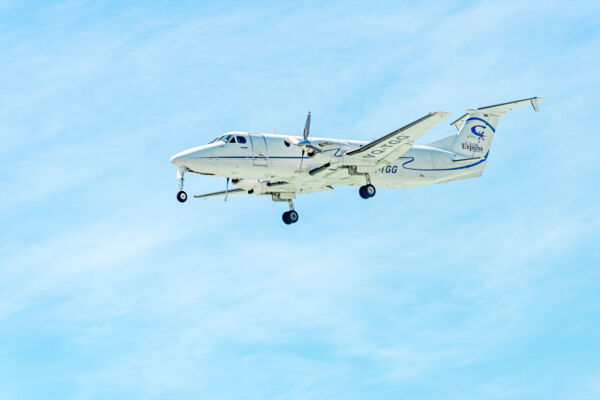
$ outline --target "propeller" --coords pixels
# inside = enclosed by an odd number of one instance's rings
[[[230,178],[228,176],[226,179],[226,187],[224,201],[225,206],[227,202],[228,192],[228,187]]]
[[[303,133],[303,137],[304,141],[306,141],[308,137],[310,128],[310,124],[311,114],[309,110],[305,124],[304,132]]]
[[[308,138],[310,129],[310,124],[311,114],[309,110],[307,117],[303,134],[303,141],[298,143],[299,146],[302,146],[301,160],[300,163],[299,171],[300,173],[302,169],[302,165],[305,153],[306,152],[305,147],[311,144],[309,140],[308,142]]]

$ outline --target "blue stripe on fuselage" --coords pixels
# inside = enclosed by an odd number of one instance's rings
[[[399,159],[408,159],[408,160],[401,164],[403,168],[408,170],[423,171],[447,171],[464,169],[472,167],[478,165],[487,160],[488,154],[489,156],[489,150],[484,157],[480,160],[472,164],[467,165],[458,167],[441,169],[424,169],[412,168],[406,167],[406,165],[414,161],[416,159],[413,157],[399,157]]]

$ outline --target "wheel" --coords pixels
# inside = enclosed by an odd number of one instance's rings
[[[289,217],[289,212],[284,212],[282,215],[282,219],[285,224],[288,225],[292,223],[292,222]]]
[[[366,188],[365,186],[361,186],[359,189],[359,193],[360,197],[364,199],[368,199],[369,197],[369,196],[366,192]]]
[[[282,219],[284,223],[288,225],[291,224],[296,223],[298,220],[299,216],[297,212],[293,210],[289,210],[291,211],[284,212],[282,216]]]
[[[177,194],[177,200],[182,203],[186,201],[187,200],[187,196],[186,192],[182,191],[179,191]]]
[[[376,194],[376,190],[374,186],[371,184],[367,184],[364,190],[366,194],[367,194],[369,198],[374,196]]]
[[[298,221],[299,217],[298,213],[294,210],[290,210],[289,212],[288,210],[288,220],[292,222],[290,223],[295,223]]]

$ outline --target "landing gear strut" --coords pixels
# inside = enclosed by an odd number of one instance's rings
[[[289,206],[290,206],[290,210],[286,212],[283,213],[282,218],[283,222],[287,225],[292,224],[297,222],[299,218],[299,217],[298,213],[294,210],[293,200],[288,200]]]
[[[375,188],[371,183],[369,174],[366,174],[366,185],[360,187],[359,190],[359,194],[361,198],[366,199],[373,197],[376,193],[376,189]]]
[[[177,194],[177,199],[180,203],[184,203],[187,199],[188,198],[187,193],[183,190],[184,180],[184,175],[186,171],[186,167],[182,167],[178,169],[177,174],[178,181],[179,191]]]

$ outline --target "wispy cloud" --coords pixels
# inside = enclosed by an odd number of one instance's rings
[[[514,398],[565,395],[593,397],[594,346],[586,348],[591,357],[570,361],[569,353],[583,354],[576,342],[588,343],[597,331],[597,243],[600,221],[595,180],[598,170],[594,149],[593,112],[597,107],[598,7],[557,3],[452,4],[441,2],[420,6],[333,4],[314,6],[247,4],[234,7],[219,4],[164,6],[157,4],[116,7],[107,3],[65,2],[37,7],[0,6],[11,22],[0,31],[3,54],[0,81],[8,94],[0,102],[3,125],[0,264],[1,371],[14,378],[2,383],[8,393],[33,398],[53,392],[64,398],[232,398],[318,398],[479,397]],[[453,111],[529,95],[550,96],[539,115],[521,109],[503,117],[488,168],[481,179],[403,191],[379,191],[374,201],[364,202],[350,187],[297,199],[302,221],[291,229],[280,222],[281,205],[262,198],[232,198],[226,208],[218,201],[175,202],[175,172],[167,159],[175,152],[231,129],[299,133],[306,109],[313,110],[315,135],[370,139],[435,109]],[[190,193],[208,191],[224,182],[192,176],[185,182]],[[432,140],[453,132],[443,125],[422,140]],[[554,389],[545,388],[548,376],[554,376]],[[581,394],[572,390],[583,381]]]

